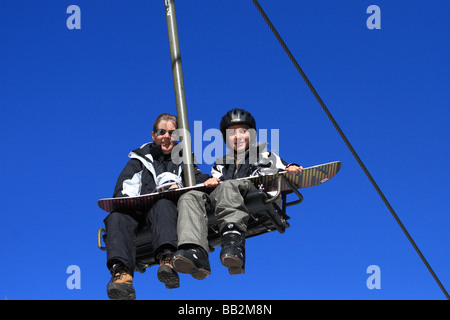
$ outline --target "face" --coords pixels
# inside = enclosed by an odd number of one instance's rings
[[[249,127],[246,125],[239,124],[241,125],[235,125],[231,126],[226,129],[227,145],[228,146],[233,148],[235,152],[240,153],[244,152],[249,148],[250,134]]]
[[[170,154],[175,144],[175,139],[172,139],[170,133],[169,135],[169,131],[176,130],[176,124],[172,121],[161,120],[158,124],[157,128],[162,129],[166,131],[163,135],[158,134],[158,132],[152,132],[152,136],[153,140],[157,145],[161,145],[161,149],[164,154]]]

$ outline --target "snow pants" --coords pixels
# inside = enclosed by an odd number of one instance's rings
[[[181,196],[178,201],[178,221],[177,225],[178,241],[178,245],[189,244],[194,244],[200,246],[207,252],[209,252],[208,235],[208,220],[206,207],[209,203],[214,209],[214,213],[217,218],[220,233],[227,224],[232,223],[240,230],[245,233],[247,229],[247,224],[249,217],[248,212],[244,200],[248,192],[257,190],[253,183],[247,180],[226,180],[218,185],[210,194],[195,190],[186,193]]]
[[[146,224],[150,227],[153,251],[156,260],[157,255],[167,248],[177,249],[177,207],[175,203],[167,199],[161,199],[154,204],[147,214],[143,215],[129,213],[111,212],[104,220],[106,230],[107,266],[110,269],[114,263],[121,262],[133,273],[135,268],[136,252],[136,239],[137,233],[142,224]]]

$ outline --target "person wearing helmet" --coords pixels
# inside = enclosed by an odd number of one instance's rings
[[[253,176],[256,172],[273,173],[283,169],[291,173],[300,173],[304,169],[295,163],[288,164],[277,155],[265,150],[266,145],[256,145],[256,121],[248,111],[241,109],[232,109],[223,116],[220,125],[224,141],[229,151],[223,158],[217,159],[211,171],[213,176],[204,183],[208,186],[217,186],[210,194],[195,190],[183,194],[178,201],[178,249],[173,258],[173,266],[178,272],[190,274],[197,279],[204,279],[211,273],[208,256],[209,247],[207,238],[208,234],[208,221],[206,209],[207,204],[211,205],[217,218],[221,241],[220,261],[229,271],[232,275],[245,273],[245,236],[249,215],[245,206],[244,200],[247,193],[257,188],[248,180],[235,180],[239,178]]]
[[[131,212],[112,212],[104,220],[106,230],[107,266],[112,276],[107,286],[108,297],[112,299],[136,299],[135,291],[132,284],[135,267],[137,230],[146,225],[151,229],[151,242],[155,259],[160,264],[157,274],[159,280],[165,284],[167,288],[175,288],[179,286],[179,277],[171,264],[171,258],[177,247],[177,205],[169,199],[159,199],[147,213]],[[164,113],[157,117],[153,125],[152,136],[153,142],[147,143],[129,154],[130,159],[121,173],[117,181],[113,197],[132,197],[162,191],[166,189],[182,187],[184,185],[183,178],[183,165],[173,163],[171,153],[177,140],[174,133],[177,128],[177,117]],[[209,175],[201,173],[198,167],[194,165],[194,170],[196,183],[202,183],[209,178]]]

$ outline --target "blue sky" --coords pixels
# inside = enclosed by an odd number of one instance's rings
[[[160,112],[176,113],[164,7],[164,1],[4,0],[0,2],[0,84],[2,169],[0,231],[0,299],[106,299],[106,285],[110,277],[105,265],[106,256],[96,247],[96,232],[106,214],[95,203],[100,198],[111,197],[117,177],[127,161],[128,152],[151,140],[151,124]],[[213,274],[203,282],[181,274],[181,288],[168,291],[156,278],[156,266],[134,277],[138,299],[442,299],[446,298],[425,267],[250,0],[177,0],[176,4],[189,122],[202,121],[203,130],[218,127],[221,116],[232,107],[246,107],[254,116],[260,129],[280,129],[279,154],[289,162],[298,162],[305,167],[338,160],[343,163],[340,173],[326,184],[303,190],[304,203],[289,209],[291,227],[284,234],[272,233],[248,240],[246,275],[232,276],[219,263],[219,249],[209,255]],[[259,1],[447,290],[450,286],[449,183],[449,86],[448,39],[450,2],[443,0],[347,0],[287,1],[263,0]],[[77,4],[81,10],[81,30],[68,30],[66,7]],[[366,28],[367,8],[375,4],[381,8],[381,30]],[[67,289],[68,266],[77,264],[81,271],[81,289]],[[381,289],[369,290],[366,285],[369,265],[380,266]],[[201,165],[202,171],[209,172],[208,164]]]

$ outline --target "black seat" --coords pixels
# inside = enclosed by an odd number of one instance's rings
[[[248,238],[276,230],[283,234],[286,228],[291,227],[287,221],[290,217],[275,202],[269,203],[265,203],[269,196],[262,190],[257,190],[246,194],[245,203],[249,213],[249,218],[247,226],[246,238]],[[217,220],[213,209],[207,207],[208,217],[208,236],[210,251],[213,251],[216,247],[220,246],[221,239],[217,224]]]
[[[281,198],[281,207],[265,192],[261,189],[248,193],[245,199],[245,204],[249,213],[249,218],[247,226],[246,238],[257,236],[276,230],[281,233],[284,233],[286,228],[290,227],[288,221],[290,218],[286,213],[286,207],[301,202],[303,198],[299,192],[295,190],[297,195],[299,196],[299,200],[289,203],[286,202],[286,197],[289,192],[281,192],[275,196]],[[144,272],[146,268],[156,264],[153,254],[153,248],[151,242],[151,234],[148,226],[144,226],[138,231],[136,245],[136,271]],[[217,220],[212,207],[207,207],[208,219],[208,239],[211,253],[215,248],[220,246],[221,239],[217,224]],[[106,240],[107,233],[103,227],[98,230],[98,245],[100,249],[105,250],[101,242]]]

